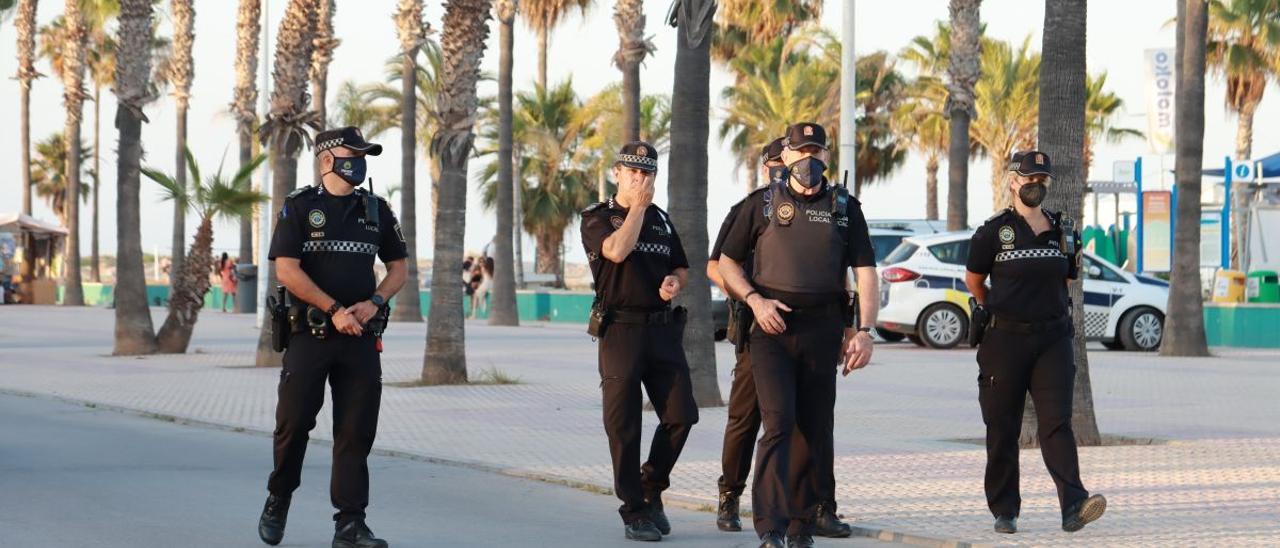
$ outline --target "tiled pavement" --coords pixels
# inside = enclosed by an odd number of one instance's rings
[[[1107,518],[1071,536],[1060,531],[1054,489],[1035,452],[1023,452],[1023,532],[1013,537],[992,534],[981,492],[983,453],[979,446],[947,440],[980,438],[983,430],[977,407],[972,351],[928,351],[901,344],[879,346],[872,367],[841,380],[837,414],[837,485],[842,510],[860,525],[929,538],[986,544],[1067,545],[1280,545],[1280,403],[1280,353],[1219,349],[1220,358],[1166,360],[1152,355],[1098,351],[1090,353],[1098,417],[1105,433],[1168,441],[1164,444],[1081,449],[1086,486],[1109,497]],[[609,488],[611,477],[601,426],[594,346],[577,325],[495,328],[474,322],[468,325],[468,360],[472,375],[490,367],[520,378],[521,385],[385,388],[377,448],[516,474]],[[204,313],[188,356],[111,357],[111,310],[4,306],[0,310],[0,389],[52,396],[266,433],[272,429],[277,369],[250,368],[255,333],[251,317]],[[671,494],[687,503],[714,503],[724,408],[705,409],[674,474]],[[414,380],[420,371],[425,325],[393,324],[386,342],[383,379],[389,383]],[[724,345],[718,347],[722,393],[727,397],[731,354]],[[319,419],[315,438],[330,438],[327,408]]]

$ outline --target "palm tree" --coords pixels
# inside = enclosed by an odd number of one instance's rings
[[[519,11],[528,27],[535,31],[537,35],[538,61],[536,84],[544,88],[548,86],[547,77],[547,56],[550,31],[557,26],[575,9],[584,15],[592,3],[592,0],[521,0],[521,7]]]
[[[67,154],[69,149],[62,133],[55,133],[35,145],[36,156],[31,166],[31,178],[34,194],[43,199],[64,226],[69,223],[68,196],[68,186],[66,176]],[[85,201],[90,197],[91,186],[81,182],[77,195],[80,201]],[[91,149],[81,144],[78,162],[82,165],[91,156]]]
[[[237,12],[236,33],[237,37],[235,66],[236,78],[231,109],[237,123],[238,153],[239,165],[243,167],[251,162],[254,156],[253,134],[257,123],[256,105],[258,100],[257,79],[261,9],[261,0],[240,0]],[[241,261],[253,263],[253,212],[239,218],[239,256]],[[237,299],[238,311],[241,303],[247,303],[248,299]]]
[[[353,81],[347,80],[338,87],[334,102],[328,110],[328,125],[332,127],[351,126],[359,128],[366,139],[373,140],[387,131],[399,126],[400,107],[399,90],[395,91],[395,101],[383,100],[382,94],[384,86],[380,84],[360,85]]]
[[[1046,0],[1045,6],[1044,32],[1042,49],[1045,61],[1040,65],[1038,111],[1040,118],[1037,146],[1053,159],[1055,177],[1044,207],[1057,211],[1072,219],[1081,219],[1087,172],[1083,163],[1087,130],[1086,115],[1086,0]],[[1070,283],[1073,304],[1075,375],[1071,423],[1077,444],[1087,446],[1101,444],[1093,402],[1088,357],[1085,347],[1082,278]],[[1035,410],[1024,413],[1021,442],[1024,447],[1037,444]],[[992,154],[992,163],[1003,164],[1001,157]]]
[[[1010,44],[998,41],[984,42],[982,54],[982,76],[975,87],[977,116],[970,121],[970,133],[974,141],[981,145],[991,159],[991,183],[993,191],[993,211],[1010,206],[1012,197],[1005,187],[1006,161],[1012,150],[1034,146],[1038,117],[1040,54],[1030,51],[1029,37],[1015,50]]]
[[[270,148],[272,183],[272,211],[279,211],[289,193],[296,187],[298,155],[304,145],[310,146],[311,138],[307,128],[314,129],[320,124],[315,112],[307,111],[308,101],[307,85],[315,38],[316,0],[290,0],[279,28],[273,73],[271,107],[259,131],[264,144]],[[260,366],[280,366],[282,354],[272,351],[270,335],[270,322],[263,322],[257,347],[256,364]],[[278,283],[273,262],[267,268],[269,285],[273,287]]]
[[[949,123],[943,114],[946,92],[940,80],[930,76],[923,75],[917,77],[909,86],[906,98],[893,113],[892,124],[894,132],[901,136],[907,146],[924,157],[926,170],[926,190],[925,219],[938,220],[938,172],[941,160],[949,144]]]
[[[176,130],[175,167],[178,184],[185,185],[187,176],[183,168],[187,134],[187,115],[194,74],[192,51],[194,40],[194,0],[171,0],[171,15],[174,33],[172,61],[169,66],[168,77],[173,89],[176,111]],[[185,237],[185,209],[175,202],[171,255],[171,273],[183,272]],[[176,279],[170,279],[170,293],[176,290]]]
[[[422,380],[429,384],[447,384],[464,383],[467,379],[461,283],[456,283],[458,266],[463,263],[463,238],[465,233],[466,183],[467,164],[472,152],[474,139],[473,128],[479,102],[476,91],[488,30],[487,21],[491,14],[491,0],[447,0],[443,19],[442,60],[437,108],[430,113],[436,120],[438,129],[431,139],[431,152],[440,158],[442,169],[440,184],[440,209],[435,225],[431,300],[427,334],[427,347],[423,363]]]
[[[908,147],[899,145],[892,127],[893,113],[898,109],[903,97],[906,84],[901,74],[896,70],[895,63],[886,52],[878,51],[858,58],[856,68],[856,99],[861,108],[856,120],[856,167],[854,181],[854,194],[860,196],[862,187],[866,184],[887,178],[904,163]],[[833,77],[837,74],[834,70],[835,64],[831,63]]]
[[[711,54],[713,61],[729,65],[744,49],[779,38],[784,42],[796,30],[808,22],[817,20],[822,16],[823,0],[725,0],[718,11],[716,22],[717,30],[712,39]]]
[[[1210,0],[1206,55],[1209,69],[1227,81],[1225,100],[1228,110],[1238,114],[1235,159],[1250,159],[1252,155],[1253,125],[1254,117],[1269,81],[1280,76],[1280,0]],[[1236,181],[1232,190],[1232,230],[1231,267],[1239,270],[1240,248],[1247,240],[1247,210],[1250,200],[1249,181]]]
[[[498,0],[495,6],[495,14],[499,24],[500,46],[498,88],[499,121],[498,178],[496,203],[497,225],[494,243],[494,277],[491,312],[488,320],[490,325],[517,326],[519,321],[515,290],[515,274],[513,250],[513,237],[519,236],[514,227],[513,121],[512,76],[513,64],[514,22],[518,8],[518,0]]]
[[[677,49],[672,100],[671,152],[668,163],[669,210],[687,252],[690,264],[697,266],[689,269],[687,286],[678,299],[689,311],[684,340],[684,349],[689,363],[695,400],[703,407],[723,405],[716,374],[713,325],[711,320],[710,291],[704,268],[709,244],[707,232],[707,180],[710,95],[710,48],[712,40],[713,18],[718,4],[713,0],[682,0],[675,11]]]
[[[326,119],[326,101],[329,66],[333,58],[333,52],[342,41],[334,37],[333,20],[336,10],[336,0],[316,0],[315,36],[310,69],[312,111],[316,112],[318,119],[322,121]],[[321,176],[317,169],[314,174],[314,184],[321,184]],[[412,249],[410,253],[412,258]]]
[[[1089,172],[1093,162],[1093,145],[1101,139],[1109,143],[1117,143],[1129,138],[1142,138],[1144,133],[1135,129],[1115,126],[1115,120],[1124,105],[1123,100],[1113,93],[1105,89],[1107,77],[1107,73],[1103,72],[1097,75],[1086,75],[1086,102],[1085,113],[1086,123],[1084,161],[1085,174]]]
[[[224,176],[221,164],[216,174],[202,181],[200,170],[189,150],[185,150],[185,169],[190,172],[192,182],[189,186],[179,183],[176,176],[165,174],[153,168],[141,168],[144,175],[161,186],[165,193],[164,198],[185,209],[191,209],[200,220],[182,271],[175,276],[167,317],[157,335],[158,351],[164,353],[185,353],[210,285],[210,273],[214,268],[214,259],[212,254],[213,230],[212,224],[215,218],[236,218],[250,213],[257,203],[270,199],[265,194],[252,190],[251,175],[267,157],[261,154],[242,167],[230,178]]]
[[[611,191],[607,177],[613,164],[615,154],[626,142],[623,115],[623,87],[617,83],[610,85],[585,101],[578,110],[573,123],[581,133],[582,139],[574,161],[580,164],[587,173],[597,178],[597,199],[603,202]],[[639,139],[652,145],[660,157],[669,151],[671,113],[669,96],[665,94],[650,94],[642,97],[639,103]]]
[[[1172,267],[1166,319],[1160,353],[1165,356],[1208,356],[1203,319],[1203,308],[1200,290],[1200,236],[1199,226],[1204,133],[1205,79],[1207,51],[1206,40],[1209,18],[1204,0],[1180,0],[1178,4],[1178,19],[1176,72],[1178,80],[1175,99],[1176,109],[1176,155],[1175,166],[1178,200],[1174,233],[1174,260]]]
[[[15,25],[17,37],[18,69],[16,77],[19,83],[19,107],[20,113],[19,144],[21,148],[20,183],[22,187],[22,213],[29,215],[32,213],[30,113],[30,93],[33,81],[42,75],[34,67],[35,54],[36,16],[37,0],[19,0]],[[32,279],[34,273],[33,244],[28,241],[23,244],[24,254],[22,274],[24,280]]]
[[[116,68],[113,91],[118,99],[116,123],[119,133],[117,160],[117,271],[114,291],[115,303],[114,355],[150,354],[156,352],[156,341],[147,301],[141,242],[139,169],[142,154],[141,125],[145,118],[142,108],[156,98],[155,88],[150,80],[154,36],[152,0],[122,0],[117,35],[120,56]]]
[[[400,0],[394,19],[401,47],[401,97],[415,100],[400,100],[401,153],[400,225],[408,250],[408,274],[407,281],[399,292],[392,319],[397,321],[422,322],[422,315],[419,293],[418,268],[416,256],[416,158],[417,142],[416,125],[417,121],[416,100],[417,52],[425,40],[427,26],[423,20],[423,6],[421,0]]]
[[[65,169],[67,192],[74,195],[80,188],[82,146],[80,129],[83,102],[86,96],[83,86],[85,63],[85,46],[87,39],[87,30],[80,0],[66,0],[64,12],[68,40],[64,43],[63,60],[64,105],[66,109],[66,116],[64,133],[68,149]],[[79,200],[67,200],[67,214],[66,225],[69,232],[66,243],[63,305],[68,306],[83,306],[84,302],[80,271]]]
[[[981,74],[980,53],[981,24],[979,14],[981,0],[950,0],[949,7],[951,34],[951,52],[947,74],[947,94],[945,112],[950,122],[950,131],[948,157],[948,183],[947,226],[948,230],[962,230],[968,228],[967,207],[968,164],[970,149],[970,122],[976,114],[974,88]]]
[[[639,68],[645,57],[654,51],[654,46],[644,35],[646,18],[643,12],[643,0],[616,0],[614,17],[619,36],[619,49],[615,53],[613,61],[622,73],[623,97],[624,132],[627,141],[639,140],[640,131],[640,104],[641,96]]]

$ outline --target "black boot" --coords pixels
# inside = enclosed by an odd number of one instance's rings
[[[332,548],[388,548],[388,543],[381,539],[376,538],[363,520],[356,519],[338,526],[332,542]]]
[[[758,548],[786,548],[783,535],[775,531],[770,531],[761,537],[761,543]]]
[[[275,495],[269,495],[263,509],[258,526],[259,537],[263,542],[273,546],[279,544],[283,538],[291,499],[287,497],[279,497]]]
[[[815,546],[813,537],[811,535],[803,534],[801,535],[795,535],[787,537],[787,548],[812,548]]]
[[[665,513],[660,493],[649,495],[646,499],[652,521],[662,535],[669,535],[671,531],[670,523]]]
[[[638,519],[626,524],[625,529],[625,536],[628,540],[647,541],[662,541],[662,534],[652,521],[645,519]]]
[[[994,526],[994,531],[998,533],[1012,534],[1017,532],[1017,517],[1000,516],[996,518]]]
[[[742,526],[739,514],[739,506],[740,492],[720,492],[719,499],[717,522],[717,526],[719,530],[727,532],[741,532]]]
[[[830,538],[842,538],[849,537],[852,533],[852,529],[850,525],[842,521],[835,511],[834,505],[828,502],[819,505],[815,514],[815,531],[818,536]]]
[[[1087,524],[1100,518],[1106,510],[1106,499],[1101,495],[1093,495],[1071,507],[1064,514],[1062,527],[1064,531],[1073,532],[1080,530]]]

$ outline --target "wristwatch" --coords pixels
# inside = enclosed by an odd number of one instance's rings
[[[386,303],[385,299],[380,295],[375,293],[369,300],[376,306],[380,308]]]
[[[864,326],[858,328],[857,331],[862,332],[864,332],[870,334],[874,328],[870,327]]]
[[[332,316],[340,310],[342,306],[339,302],[335,301],[326,311],[327,316]]]

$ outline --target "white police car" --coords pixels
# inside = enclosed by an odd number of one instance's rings
[[[934,348],[951,348],[966,340],[969,321],[968,293],[964,280],[972,230],[908,237],[886,257],[879,269],[881,280],[880,309],[876,331],[890,341],[904,336],[918,344]],[[1084,252],[1081,268],[1084,277],[1084,326],[1087,339],[1101,341],[1106,348],[1148,351],[1157,349],[1162,338],[1168,283],[1158,279],[1125,272],[1097,256]]]

